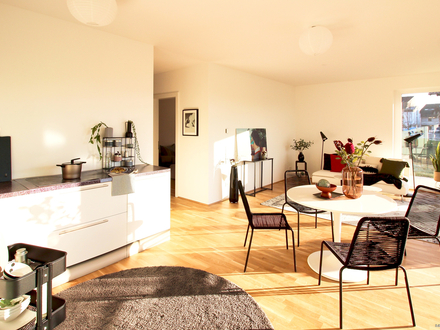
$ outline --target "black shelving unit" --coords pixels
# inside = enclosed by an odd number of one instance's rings
[[[102,165],[103,169],[109,169],[115,167],[122,167],[133,168],[135,165],[135,149],[136,139],[133,137],[129,138],[125,137],[104,137],[102,143]],[[118,152],[119,158],[115,157]]]
[[[8,299],[12,299],[20,296],[24,294],[29,294],[31,298],[30,306],[36,307],[36,321],[31,329],[42,330],[49,330],[54,328],[65,320],[66,315],[65,306],[65,300],[52,295],[52,279],[66,270],[66,252],[22,243],[18,243],[9,246],[9,260],[13,260],[16,249],[25,248],[28,252],[27,257],[33,270],[32,272],[17,278],[0,279],[0,297]],[[46,290],[47,300],[47,314],[43,316],[43,284],[47,284]]]

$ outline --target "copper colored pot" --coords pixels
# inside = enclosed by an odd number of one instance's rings
[[[57,166],[63,167],[62,168],[62,172],[63,178],[64,180],[68,180],[79,179],[81,176],[82,164],[87,162],[84,161],[76,162],[75,161],[81,158],[75,158],[70,161]]]

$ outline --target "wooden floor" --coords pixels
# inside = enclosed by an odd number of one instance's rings
[[[255,231],[247,272],[242,273],[247,250],[243,245],[247,224],[245,213],[241,202],[232,205],[228,200],[209,206],[179,198],[171,198],[171,240],[167,242],[76,280],[54,288],[55,293],[84,281],[110,273],[131,268],[159,265],[182,266],[200,269],[222,276],[242,287],[259,303],[277,330],[292,329],[335,329],[339,328],[338,307],[338,282],[324,280],[321,286],[317,286],[318,276],[307,266],[307,256],[320,248],[321,240],[331,240],[330,221],[319,219],[318,229],[314,229],[313,218],[301,215],[301,245],[297,249],[298,272],[293,272],[292,249],[285,250],[284,233],[275,231]],[[372,273],[370,284],[360,283],[344,285],[344,329],[403,329],[411,327],[411,318],[404,284],[403,273],[399,272],[399,286],[394,286],[394,271]],[[418,329],[440,329],[440,247],[435,244],[412,240],[407,244],[407,254],[404,265],[408,272]],[[276,209],[261,206],[260,203],[283,193],[283,182],[275,183],[273,192],[269,190],[248,198],[253,211],[272,212]],[[343,225],[342,232],[343,240],[351,240],[354,226]],[[296,229],[296,214],[288,213],[288,221]]]

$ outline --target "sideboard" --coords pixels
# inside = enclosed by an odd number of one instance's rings
[[[58,277],[54,285],[58,285],[106,266],[165,241],[170,238],[170,169],[148,165],[135,166],[138,170],[135,182],[135,193],[124,195],[112,196],[112,179],[105,172],[99,171],[84,172],[79,180],[75,182],[62,180],[61,175],[15,180],[14,184],[18,184],[26,189],[17,188],[6,191],[0,188],[0,225],[6,244],[25,243],[67,252],[66,260],[67,271]]]

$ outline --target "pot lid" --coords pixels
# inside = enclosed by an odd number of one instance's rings
[[[74,158],[76,159],[72,159],[70,162],[66,162],[61,165],[80,165],[87,162],[83,161],[76,162],[74,161],[81,159],[79,158]]]

